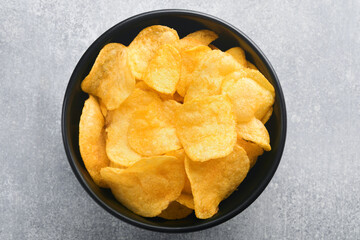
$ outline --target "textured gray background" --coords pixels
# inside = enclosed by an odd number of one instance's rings
[[[360,1],[292,1],[194,1],[190,0],[182,1],[89,1],[41,1],[1,0],[0,5],[0,147],[0,239],[127,239],[132,238],[169,239],[245,239],[360,239],[360,161],[359,157],[360,129]],[[286,146],[281,163],[272,181],[260,197],[240,215],[219,226],[204,231],[186,234],[161,234],[140,229],[120,221],[101,209],[85,192],[75,178],[67,161],[63,147],[60,128],[60,119],[63,96],[70,76],[78,60],[90,44],[101,34],[115,24],[133,15],[158,8],[185,8],[203,11],[226,20],[242,30],[257,43],[272,63],[279,76],[286,99],[288,115],[288,132]]]

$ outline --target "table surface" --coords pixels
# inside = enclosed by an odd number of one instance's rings
[[[274,239],[360,239],[360,234],[360,119],[360,1],[294,1],[224,1],[181,1],[99,1],[38,1],[2,0],[0,4],[0,110],[1,114],[0,123],[0,239],[169,239]],[[62,142],[60,122],[63,97],[70,76],[76,64],[89,45],[101,34],[116,23],[136,14],[160,8],[182,8],[202,11],[224,19],[245,32],[263,51],[273,65],[279,77],[286,99],[288,118],[288,128],[286,145],[280,165],[270,184],[256,201],[242,213],[225,223],[211,229],[185,234],[166,234],[143,230],[122,222],[106,212],[91,199],[77,181],[67,161]]]

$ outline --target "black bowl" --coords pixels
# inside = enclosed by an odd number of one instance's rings
[[[99,37],[86,51],[78,63],[70,79],[64,98],[62,113],[62,133],[65,150],[72,169],[78,180],[89,195],[104,209],[118,218],[124,221],[139,227],[151,230],[165,232],[186,232],[204,229],[220,224],[240,213],[258,197],[269,183],[277,168],[284,148],[286,132],[286,112],[285,103],[281,87],[275,72],[270,63],[257,46],[243,33],[225,21],[203,13],[186,10],[158,10],[137,15],[117,24]],[[178,31],[180,37],[200,29],[211,29],[220,36],[213,44],[222,50],[236,46],[240,46],[245,50],[247,59],[255,65],[267,78],[275,88],[276,96],[273,115],[266,125],[270,135],[272,150],[267,152],[259,158],[257,163],[251,170],[246,178],[232,195],[220,204],[218,213],[211,218],[205,220],[197,219],[193,214],[184,219],[171,221],[158,218],[147,218],[134,214],[115,199],[109,190],[103,189],[95,185],[84,166],[79,150],[78,140],[79,130],[79,121],[83,105],[88,96],[80,87],[81,82],[89,72],[99,52],[104,45],[111,42],[117,42],[127,45],[132,41],[139,31],[148,26],[157,24],[166,25]]]

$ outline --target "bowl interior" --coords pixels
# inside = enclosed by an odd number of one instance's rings
[[[286,117],[284,101],[278,80],[270,65],[255,45],[244,35],[222,21],[203,14],[185,11],[170,10],[146,13],[133,17],[118,24],[106,32],[93,43],[81,58],[72,75],[65,95],[62,120],[63,136],[65,148],[71,165],[77,178],[88,193],[103,207],[108,211],[121,219],[138,226],[153,230],[176,232],[199,230],[218,224],[236,215],[252,203],[267,185],[274,173],[280,160],[284,145],[286,128]],[[272,150],[259,157],[257,164],[253,167],[246,178],[232,195],[220,204],[218,213],[210,219],[202,220],[196,218],[193,214],[184,219],[170,221],[159,218],[144,218],[133,213],[116,201],[110,191],[96,186],[87,172],[80,155],[78,143],[79,121],[83,105],[88,96],[80,87],[81,82],[89,72],[101,48],[106,44],[112,42],[117,42],[127,45],[132,41],[139,31],[148,26],[157,24],[165,25],[177,30],[180,37],[200,29],[211,29],[220,36],[213,44],[224,51],[235,46],[240,46],[245,50],[247,59],[256,65],[259,69],[275,87],[276,95],[273,114],[266,126],[270,134]]]

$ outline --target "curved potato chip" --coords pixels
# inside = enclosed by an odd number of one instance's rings
[[[241,77],[245,78],[249,78],[252,79],[265,89],[268,90],[275,98],[275,90],[271,83],[270,83],[260,71],[248,68],[244,68],[242,72],[240,72],[244,75]]]
[[[196,98],[200,98],[208,96],[216,95],[220,94],[222,81],[225,76],[235,71],[235,70],[242,69],[242,66],[229,54],[223,52],[219,50],[213,50],[204,54],[199,64],[193,73],[192,80],[189,85],[185,97],[184,102],[190,101]]]
[[[99,101],[100,108],[103,115],[105,118],[107,115],[107,111],[108,111],[105,105],[101,100],[102,99],[97,100]]]
[[[176,48],[168,44],[164,44],[158,48],[154,56],[149,63],[147,68],[144,73],[143,78],[142,78],[146,84],[157,91],[161,93],[170,94],[174,94],[176,90],[176,86],[180,78],[181,56]]]
[[[255,164],[257,160],[258,156],[262,155],[264,151],[263,150],[263,149],[256,144],[251,142],[246,141],[241,138],[238,138],[237,144],[245,150],[249,159],[250,163],[250,168],[252,168]]]
[[[234,107],[234,111],[238,122],[247,122],[251,120],[254,116],[262,118],[273,104],[274,103],[274,99],[273,95],[269,91],[265,89],[255,81],[249,78],[245,77],[242,71],[237,71],[225,77],[221,89],[221,93],[229,96],[231,100]]]
[[[207,45],[213,50],[221,50],[219,48],[212,44]]]
[[[173,95],[161,93],[157,91],[154,89],[153,89],[147,85],[144,81],[141,80],[136,83],[135,88],[139,88],[145,91],[150,91],[156,93],[163,101],[172,100],[174,99],[175,94]]]
[[[174,44],[174,45],[178,50],[180,52],[185,51],[194,47],[201,46],[205,46],[202,43],[195,39],[191,38],[184,38],[177,41]]]
[[[238,186],[246,176],[249,170],[249,160],[245,151],[245,150],[237,145],[235,145],[233,152],[224,158],[214,159],[204,162],[195,162],[186,157],[185,162],[185,166],[186,172],[189,177],[194,198],[195,213],[198,218],[203,219],[209,218],[217,213],[219,203],[230,195]]]
[[[169,156],[173,156],[183,161],[185,160],[185,153],[184,149],[180,149],[172,151],[171,151],[165,154],[165,155]],[[182,193],[187,194],[192,194],[190,183],[186,175],[184,187],[182,191]]]
[[[269,133],[268,132],[266,128],[261,121],[257,119],[254,117],[251,121],[243,123],[238,123],[236,127],[237,131],[238,138],[242,138],[245,140],[250,141],[257,144],[258,145],[266,151],[270,151],[271,150]]]
[[[128,130],[130,122],[132,115],[136,110],[146,108],[150,103],[161,105],[162,103],[160,99],[154,92],[148,91],[144,91],[136,87],[132,93],[119,108],[108,112],[107,121],[107,126],[106,130],[107,134],[106,149],[107,154],[110,160],[114,164],[111,166],[117,166],[128,167],[136,162],[141,159],[141,156],[130,147],[128,141]]]
[[[171,202],[167,208],[161,212],[158,216],[159,217],[170,220],[181,219],[186,217],[192,213],[193,211],[193,209],[191,209],[183,205],[178,202],[174,201],[175,202]]]
[[[271,116],[273,111],[273,107],[271,107],[261,120],[264,125],[268,120],[269,120]]]
[[[96,96],[100,98],[108,110],[112,110],[118,108],[123,101],[128,97],[135,87],[135,79],[130,68],[128,60],[128,55],[126,47],[118,43],[111,43],[104,46],[101,50],[88,76],[82,81],[81,86],[83,91]]]
[[[249,69],[258,70],[256,66],[255,65],[248,61],[247,62],[247,66]]]
[[[166,114],[162,105],[151,103],[144,109],[138,110],[134,112],[132,117],[130,121],[128,132],[128,142],[131,148],[141,155],[148,156],[160,155],[170,151],[180,149],[181,145],[177,136],[175,126],[171,122]]]
[[[218,35],[214,32],[210,30],[202,29],[204,30],[199,30],[195,32],[189,34],[182,39],[193,39],[199,42],[203,45],[208,45],[212,42],[218,38]]]
[[[164,44],[170,44],[176,42],[179,38],[176,30],[170,28],[165,26],[157,25],[153,25],[142,30],[135,38],[131,43],[128,48],[129,52],[130,63],[134,74],[137,79],[141,79],[150,61],[159,47]]]
[[[85,102],[80,119],[79,130],[79,142],[80,152],[84,163],[87,170],[94,181],[98,186],[103,187],[108,187],[106,183],[102,178],[100,174],[100,169],[109,165],[109,160],[106,154],[105,147],[105,141],[104,120],[103,116],[100,110],[100,106],[94,96],[90,96]]]
[[[180,195],[184,184],[185,174],[183,161],[171,156],[158,156],[156,157],[146,158],[142,159],[126,169],[112,168],[108,167],[101,169],[101,175],[109,185],[116,199],[133,212],[144,217],[155,217],[168,207],[169,203],[175,201]]]
[[[176,199],[176,201],[185,206],[191,209],[194,209],[194,202],[193,195],[191,194],[187,194],[182,192],[180,196]]]
[[[234,57],[234,59],[244,67],[247,67],[247,62],[244,50],[242,48],[238,47],[234,47],[227,50],[226,53],[228,53]]]
[[[181,143],[188,157],[194,161],[206,161],[215,158],[223,157],[231,153],[236,142],[235,119],[230,99],[226,96],[222,95],[217,95],[194,100],[183,104],[176,113],[176,130]]]
[[[196,68],[199,64],[201,59],[207,52],[211,51],[211,50],[208,46],[200,45],[181,52],[181,70],[180,79],[177,85],[176,89],[178,93],[182,96],[185,96],[187,90],[189,85],[193,79],[193,73]]]

